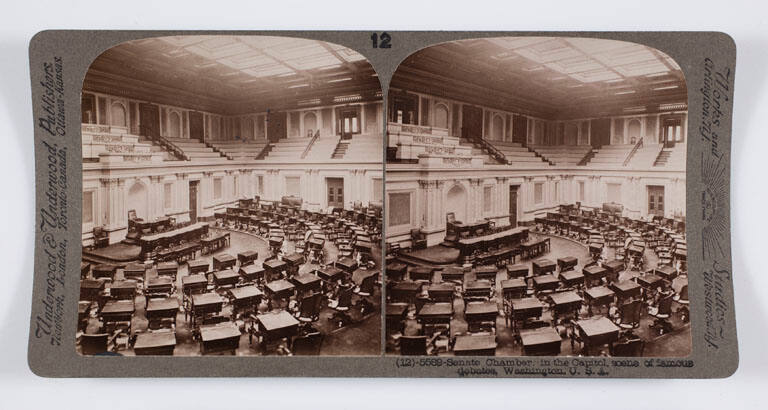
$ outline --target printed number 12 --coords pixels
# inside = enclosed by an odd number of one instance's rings
[[[379,35],[378,33],[372,33],[371,37],[372,43],[373,48],[391,48],[391,36],[387,32],[383,32]]]

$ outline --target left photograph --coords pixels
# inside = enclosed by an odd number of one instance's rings
[[[109,354],[197,356],[211,354],[246,356],[271,355],[379,355],[381,351],[381,235],[383,180],[383,106],[380,82],[370,63],[360,54],[341,45],[299,38],[260,36],[189,36],[147,38],[120,44],[102,53],[88,69],[82,89],[82,257],[76,348],[83,355]]]

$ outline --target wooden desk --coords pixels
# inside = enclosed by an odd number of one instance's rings
[[[155,299],[149,299],[147,303],[146,312],[146,316],[149,322],[153,324],[164,319],[170,319],[175,327],[176,323],[176,319],[180,306],[178,299],[175,297],[167,297],[169,298]]]
[[[520,278],[510,279],[502,280],[501,283],[502,295],[505,300],[518,299],[524,297],[526,293],[527,289],[527,284],[524,279]]]
[[[610,288],[614,291],[620,303],[625,300],[631,297],[639,297],[641,292],[641,286],[635,282],[631,280],[623,280],[625,281],[618,282],[611,284]]]
[[[108,278],[114,280],[115,275],[117,270],[117,266],[109,264],[100,264],[93,266],[91,272],[94,279]]]
[[[431,334],[425,330],[428,327],[441,326],[447,326],[450,335],[450,323],[454,312],[452,303],[426,303],[417,314],[417,318],[422,325],[422,334]]]
[[[194,260],[190,260],[187,262],[190,274],[205,273],[209,270],[209,262],[201,259]]]
[[[387,303],[386,308],[386,331],[388,334],[394,331],[402,333],[404,329],[404,323],[408,311],[409,305],[405,303]]]
[[[298,292],[301,293],[317,291],[320,291],[322,283],[321,278],[316,275],[312,273],[306,273],[293,277],[291,280],[295,285]]]
[[[537,292],[544,291],[553,291],[559,287],[560,283],[559,279],[555,275],[551,274],[544,274],[546,275],[535,276],[533,277],[534,287]]]
[[[121,322],[128,322],[128,332],[130,335],[131,321],[135,309],[134,300],[113,300],[107,302],[101,310],[100,315],[105,327],[107,327],[111,324]]]
[[[194,275],[182,276],[182,292],[187,295],[202,292],[206,290],[208,284],[208,280],[204,274],[192,274]]]
[[[249,264],[252,263],[258,259],[258,252],[256,251],[243,251],[245,252],[238,253],[237,258],[238,262],[239,262],[241,267]]]
[[[561,271],[559,274],[560,279],[564,286],[569,287],[574,287],[583,285],[585,278],[584,274],[575,270],[569,270],[567,271]]]
[[[441,283],[437,284],[430,284],[427,290],[429,296],[432,301],[437,302],[452,302],[454,298],[455,291],[456,285],[452,283]]]
[[[576,325],[580,336],[588,350],[601,345],[609,344],[618,340],[619,333],[619,329],[612,321],[605,317],[598,317],[576,321]]]
[[[136,340],[133,347],[135,355],[173,355],[176,343],[176,336],[175,332],[159,332],[141,333],[136,336]]]
[[[240,267],[239,272],[240,276],[242,277],[244,282],[260,282],[264,280],[265,274],[265,270],[263,267],[252,264]]]
[[[143,280],[146,272],[146,265],[139,263],[131,263],[127,264],[123,271],[123,275],[124,279],[130,279]]]
[[[200,330],[201,340],[201,353],[206,354],[220,352],[231,352],[233,355],[238,348],[241,334],[237,326],[231,322],[225,322],[214,325],[206,326],[201,326]]]
[[[561,350],[561,345],[562,339],[556,330],[550,327],[535,329],[521,330],[520,335],[523,348],[523,354],[526,356],[556,356],[560,354]]]
[[[281,310],[281,311],[262,314],[257,316],[260,331],[265,341],[272,341],[292,337],[298,333],[299,321],[293,317],[290,313]]]
[[[485,265],[487,266],[480,266],[474,269],[477,280],[488,280],[491,284],[495,283],[496,279],[499,269],[495,266]]]
[[[275,258],[270,260],[266,261],[262,264],[265,270],[265,277],[268,282],[272,281],[283,276],[283,272],[286,271],[288,266],[286,262],[280,260]]]
[[[549,295],[549,299],[551,300],[554,314],[559,316],[564,315],[568,315],[574,313],[578,314],[578,312],[581,308],[583,300],[575,291],[566,291],[564,292],[559,292]]]
[[[233,288],[228,291],[232,301],[232,308],[234,313],[255,311],[264,294],[258,287],[251,285],[247,286]]]
[[[110,297],[118,299],[134,299],[136,295],[137,289],[137,285],[135,281],[130,280],[124,280],[122,281],[114,281],[110,286]]]
[[[516,322],[526,320],[532,318],[540,318],[542,315],[544,306],[538,298],[534,297],[528,297],[530,298],[513,299],[511,303],[512,309],[512,329],[516,330]]]
[[[179,266],[177,262],[174,261],[170,262],[162,262],[157,265],[157,274],[160,276],[170,276],[175,280],[177,275]]]
[[[595,281],[599,281],[607,275],[608,271],[604,268],[597,265],[592,265],[582,269],[582,272],[585,276],[588,286]]]
[[[340,259],[334,264],[338,267],[347,273],[352,274],[356,270],[358,266],[356,261],[349,257],[345,257]]]
[[[391,281],[399,281],[404,280],[407,270],[407,265],[403,263],[399,262],[391,262],[386,264],[386,271],[387,279]]]
[[[589,314],[592,315],[592,306],[603,306],[608,305],[614,301],[615,294],[612,290],[605,286],[598,286],[587,289],[584,293],[589,309]]]
[[[293,294],[295,287],[292,283],[284,279],[280,279],[267,283],[265,289],[267,296],[272,300],[282,299],[286,299],[290,298]]]
[[[463,335],[458,337],[457,335],[453,349],[454,354],[458,356],[495,356],[497,344],[495,335]]]
[[[578,259],[574,257],[570,256],[565,257],[557,259],[557,265],[560,272],[563,272],[575,268],[578,263]]]
[[[215,255],[213,257],[213,270],[220,270],[230,268],[235,266],[237,259],[233,256],[226,253]]]
[[[335,282],[344,276],[344,272],[340,269],[332,266],[328,266],[322,269],[316,270],[316,275],[326,282]]]
[[[214,279],[214,283],[217,287],[226,286],[233,286],[239,282],[240,275],[231,269],[226,269],[224,270],[218,271],[213,274]]]
[[[416,296],[421,291],[422,284],[418,282],[404,281],[395,284],[390,290],[390,300],[394,302],[403,302],[411,304],[415,304]]]
[[[173,278],[166,276],[160,276],[148,278],[145,284],[145,291],[144,289],[145,296],[154,296],[161,295],[170,296],[173,291]]]
[[[677,271],[673,268],[670,266],[662,266],[654,269],[653,273],[656,275],[661,277],[669,281],[673,280],[677,275]]]
[[[507,276],[510,278],[524,278],[529,276],[530,269],[527,265],[523,264],[515,264],[513,265],[507,265]]]
[[[617,281],[619,277],[620,272],[624,269],[624,262],[617,260],[611,260],[603,263],[603,267],[607,270],[607,276],[611,282]]]
[[[479,325],[484,322],[488,322],[491,323],[493,328],[496,329],[496,319],[499,313],[498,307],[495,301],[488,301],[486,302],[470,302],[465,305],[464,315],[470,329],[472,329],[473,325]]]
[[[490,298],[493,285],[487,280],[476,280],[467,283],[464,287],[464,296],[470,298]]]
[[[534,276],[544,275],[555,271],[556,267],[556,263],[548,259],[542,258],[544,259],[539,259],[532,262],[532,270]]]
[[[441,273],[441,279],[444,281],[454,281],[463,282],[465,276],[465,272],[462,268],[450,266],[443,269]]]
[[[409,276],[410,280],[415,281],[431,281],[433,276],[434,268],[419,266],[413,267],[409,270]]]
[[[207,314],[217,314],[221,312],[224,301],[222,297],[216,293],[210,292],[211,293],[195,294],[191,296],[192,304],[191,308],[193,317],[201,316]]]
[[[647,274],[640,276],[636,277],[635,280],[639,285],[646,289],[654,290],[663,284],[663,280],[661,277],[654,274]]]

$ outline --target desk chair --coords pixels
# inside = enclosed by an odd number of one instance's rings
[[[412,248],[413,250],[424,249],[427,247],[427,242],[426,237],[423,232],[419,229],[412,229],[411,234]]]
[[[299,323],[308,324],[319,320],[320,312],[322,308],[323,296],[321,293],[314,293],[303,298],[300,303],[298,317]]]
[[[645,342],[641,339],[635,339],[633,340],[617,343],[612,344],[609,349],[610,355],[614,357],[639,357],[643,356],[644,346],[645,348]]]
[[[688,293],[688,285],[686,284],[681,288],[680,292],[674,295],[673,300],[680,304],[684,305],[688,305],[689,304]]]
[[[320,354],[323,339],[323,335],[319,332],[314,332],[297,337],[293,340],[291,347],[291,354],[299,356],[305,355],[307,356],[312,355],[316,356]]]
[[[672,331],[673,327],[671,323],[668,319],[670,318],[672,312],[671,307],[673,295],[663,297],[659,300],[658,305],[649,309],[649,315],[655,318],[654,323],[650,324],[649,328],[657,331],[659,335],[668,333]]]
[[[338,296],[338,300],[329,302],[329,307],[337,311],[327,320],[337,324],[339,328],[355,322],[348,313],[350,311],[352,296],[354,293],[354,288],[350,286],[341,289]]]
[[[400,343],[400,351],[401,355],[411,355],[415,356],[422,355],[427,355],[427,336],[402,336],[399,341]]]
[[[376,275],[371,275],[364,278],[360,285],[353,290],[354,294],[358,295],[360,298],[356,304],[359,308],[363,316],[370,312],[374,309],[374,305],[367,299],[374,294],[374,291],[376,283]]]
[[[619,310],[619,319],[617,323],[618,326],[623,329],[631,329],[639,327],[642,308],[642,302],[639,300],[635,300],[621,306]]]
[[[82,334],[80,337],[81,355],[94,355],[107,352],[110,339],[110,335],[107,333],[101,333],[97,334]]]

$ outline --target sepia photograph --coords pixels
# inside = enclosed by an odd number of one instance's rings
[[[424,48],[406,58],[395,71],[388,94],[385,203],[386,277],[386,353],[390,355],[687,357],[691,352],[686,233],[686,158],[688,118],[688,91],[682,70],[674,60],[657,49],[635,43],[601,39],[533,36],[487,38],[453,41]]]
[[[81,355],[159,355],[192,356],[215,354],[246,356],[271,355],[381,355],[381,255],[383,175],[383,102],[379,78],[368,61],[356,51],[324,41],[275,36],[186,35],[135,40],[112,47],[99,56],[88,69],[82,88],[82,253],[76,348]]]

